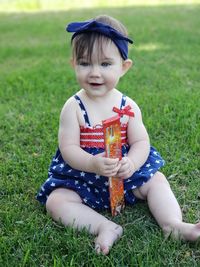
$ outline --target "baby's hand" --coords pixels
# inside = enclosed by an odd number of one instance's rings
[[[117,174],[117,177],[124,179],[126,179],[132,176],[132,174],[136,171],[135,168],[135,167],[132,161],[127,157],[123,157],[121,161],[120,160],[119,165],[121,165]]]
[[[121,164],[119,164],[119,159],[115,158],[117,159],[106,158],[105,156],[105,153],[101,153],[92,157],[91,163],[93,166],[94,172],[100,175],[108,177],[116,176],[121,166]]]

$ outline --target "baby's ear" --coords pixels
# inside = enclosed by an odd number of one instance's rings
[[[75,62],[73,58],[70,59],[70,64],[73,69],[75,65]]]
[[[123,73],[121,74],[123,75],[130,69],[133,63],[131,59],[127,59],[123,61],[122,68]]]

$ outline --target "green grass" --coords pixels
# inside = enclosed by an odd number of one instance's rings
[[[85,1],[77,0],[70,1],[68,0],[13,0],[0,0],[0,11],[6,12],[15,11],[13,12],[20,11],[33,12],[37,11],[54,10],[67,10],[80,8],[80,6],[83,8],[115,7],[128,7],[133,5],[136,6],[145,5],[143,6],[165,5],[188,4],[199,4],[200,0],[139,0],[141,1],[135,0],[108,0],[110,1],[104,0],[83,0]]]
[[[121,81],[118,87],[136,101],[143,111],[143,118],[151,138],[151,143],[161,152],[167,163],[163,170],[170,182],[183,210],[184,219],[194,223],[200,219],[199,200],[200,177],[199,164],[199,140],[200,56],[200,16],[199,18],[200,6],[196,5],[177,6],[143,7],[101,9],[76,10],[69,12],[28,14],[24,13],[0,14],[0,117],[0,259],[0,266],[101,266],[146,266],[199,266],[200,258],[199,243],[193,244],[164,239],[161,231],[151,216],[145,203],[140,203],[133,207],[127,207],[123,215],[113,219],[124,227],[123,237],[113,248],[108,257],[98,256],[93,251],[93,238],[84,231],[80,233],[74,230],[56,224],[45,214],[45,210],[35,199],[35,195],[41,184],[46,179],[48,166],[57,146],[57,137],[59,114],[66,99],[79,89],[69,64],[70,52],[70,37],[65,32],[65,24],[71,21],[87,19],[101,13],[107,13],[123,21],[128,27],[131,37],[136,41],[129,54],[135,63],[134,67]],[[104,214],[110,217],[109,213]]]

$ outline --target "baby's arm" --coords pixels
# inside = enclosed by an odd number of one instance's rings
[[[129,98],[129,103],[131,106],[135,116],[134,117],[130,117],[128,125],[128,133],[127,131],[128,138],[128,142],[130,146],[130,149],[128,153],[127,157],[122,158],[121,162],[121,166],[117,175],[119,177],[123,178],[127,178],[129,177],[144,164],[148,157],[150,149],[149,137],[145,127],[143,123],[142,118],[141,112],[139,108],[135,102],[130,99]]]
[[[116,174],[120,167],[118,159],[110,159],[105,157],[102,153],[95,156],[92,155],[83,150],[80,146],[80,128],[78,116],[79,112],[79,108],[77,104],[73,98],[70,98],[65,104],[62,110],[60,118],[59,132],[58,136],[59,142],[59,147],[63,158],[65,162],[66,162],[73,168],[83,171],[91,172],[106,176],[112,176]]]

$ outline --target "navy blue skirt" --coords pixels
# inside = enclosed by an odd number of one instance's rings
[[[84,203],[94,209],[100,210],[101,209],[110,209],[109,198],[109,188],[108,177],[98,175],[94,173],[85,172],[71,168],[68,164],[64,162],[60,150],[58,149],[51,163],[48,174],[48,178],[41,187],[36,197],[40,203],[45,204],[49,195],[50,195],[52,191],[58,188],[65,188],[70,189],[76,192],[81,198]],[[126,204],[135,204],[136,198],[133,193],[133,189],[140,187],[150,179],[165,163],[160,155],[155,148],[151,147],[149,155],[147,160],[143,166],[139,169],[129,178],[124,180],[124,192],[125,200]],[[95,155],[104,151],[104,149],[98,148],[84,148],[85,151],[93,155]],[[122,154],[123,156],[127,155],[129,149],[129,145],[123,145],[122,150]]]

